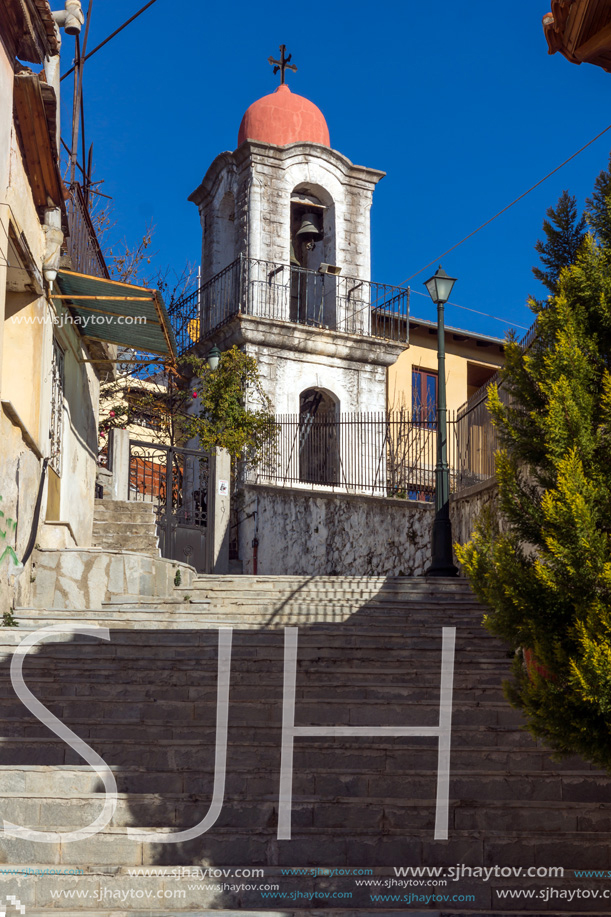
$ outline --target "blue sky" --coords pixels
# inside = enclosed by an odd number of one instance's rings
[[[135,243],[149,223],[155,224],[155,266],[181,271],[186,261],[199,262],[200,232],[197,208],[186,200],[218,152],[235,149],[241,116],[251,102],[273,90],[278,82],[266,60],[284,42],[300,70],[287,76],[293,91],[311,98],[326,115],[333,147],[356,162],[388,173],[376,189],[372,214],[372,280],[400,284],[511,201],[607,126],[611,75],[589,65],[573,66],[560,55],[549,56],[540,21],[550,0],[532,0],[500,8],[482,0],[371,4],[358,0],[312,4],[174,2],[159,0],[86,64],[84,81],[87,145],[93,141],[96,177],[114,201],[115,236]],[[442,260],[445,270],[458,278],[452,298],[457,304],[528,327],[533,319],[525,303],[529,294],[544,295],[531,273],[545,209],[568,187],[582,205],[599,171],[608,165],[611,131],[507,213]],[[94,0],[89,43],[91,49],[144,4],[144,0]],[[447,323],[503,337],[508,324],[448,305]],[[63,136],[69,138],[72,79],[63,81]],[[434,318],[429,298],[413,294],[412,315]],[[64,37],[63,72],[71,63],[73,40]],[[410,280],[412,290],[420,292],[433,267]]]

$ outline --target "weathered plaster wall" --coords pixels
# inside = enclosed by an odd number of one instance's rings
[[[12,99],[14,74],[11,64],[0,45],[0,316],[2,320],[0,334],[0,393],[3,404],[0,414],[0,511],[4,514],[0,520],[0,578],[0,614],[10,610],[15,595],[20,604],[27,604],[31,591],[31,560],[16,580],[14,575],[17,570],[12,551],[21,560],[30,537],[41,467],[41,386],[45,332],[44,323],[35,321],[44,317],[44,298],[33,293],[7,292],[6,248],[9,222],[24,236],[35,263],[41,266],[45,247],[44,234],[35,207],[14,132]],[[35,320],[31,325],[19,324],[11,320],[15,316]],[[12,404],[17,418],[8,403]]]
[[[60,342],[65,346],[65,384],[61,488],[60,521],[69,522],[78,545],[90,546],[93,521],[98,446],[97,431],[97,421],[99,398],[99,380],[91,364],[79,363],[79,355],[84,356],[78,333],[73,326],[66,326]]]
[[[292,191],[299,186],[306,187],[326,206],[324,256],[342,267],[343,276],[370,280],[370,212],[374,187],[385,173],[354,165],[340,153],[316,144],[299,142],[282,148],[249,140],[233,153],[224,152],[212,163],[201,185],[190,198],[199,206],[203,233],[202,252],[203,278],[207,279],[222,269],[241,252],[251,258],[288,264],[290,257],[290,200]]]
[[[37,550],[34,555],[34,568],[33,605],[40,608],[58,608],[79,610],[100,608],[102,602],[111,602],[121,597],[155,596],[160,597],[174,595],[176,573],[180,569],[182,586],[190,586],[195,571],[191,566],[174,561],[121,550],[113,551],[94,549],[87,551],[76,548],[60,550]]]
[[[368,364],[352,360],[350,346],[346,344],[344,356],[330,357],[324,354],[297,353],[289,350],[283,351],[259,345],[249,344],[244,348],[256,358],[263,386],[271,400],[273,409],[277,413],[299,413],[301,393],[310,388],[324,389],[332,393],[339,404],[338,410],[342,412],[383,412],[386,408],[386,368],[382,365]],[[287,337],[291,334],[290,326],[287,330]]]
[[[0,510],[4,515],[0,517],[0,564],[0,615],[10,610],[15,589],[19,604],[28,604],[31,593],[31,559],[16,580],[15,575],[19,569],[15,562],[15,556],[21,561],[29,540],[40,477],[40,462],[23,437],[21,429],[1,410],[0,418]]]
[[[5,518],[17,523],[15,530],[0,536],[0,557],[10,535],[13,539],[10,545],[21,560],[31,534],[42,467],[42,457],[48,455],[51,408],[53,340],[56,336],[65,353],[65,376],[63,414],[63,461],[60,496],[60,520],[68,524],[78,544],[85,547],[91,544],[97,450],[98,379],[93,365],[80,362],[89,356],[76,329],[72,326],[57,327],[53,325],[54,308],[42,289],[42,269],[46,245],[41,215],[37,212],[12,121],[12,105],[6,106],[12,95],[13,68],[7,73],[6,60],[0,55],[0,96],[0,214],[2,243],[5,247],[9,218],[18,237],[24,238],[34,266],[6,278],[6,258],[0,257],[0,306],[2,314],[2,332],[0,358],[0,385],[2,401],[0,420],[0,494]],[[29,563],[15,582],[9,575],[13,571],[6,556],[0,566],[0,611],[8,611],[14,598],[18,604],[28,604],[31,588]],[[46,498],[43,494],[40,522],[45,520]]]
[[[240,527],[240,554],[244,573],[253,573],[253,538],[258,537],[258,574],[309,575],[323,574],[354,575],[421,575],[430,561],[432,506],[422,503],[358,495],[337,494],[253,485],[246,485],[240,517],[244,519]],[[257,515],[246,519],[254,511]]]
[[[2,376],[3,330],[4,324],[4,309],[6,285],[8,240],[8,228],[9,212],[6,197],[9,175],[10,147],[12,124],[14,75],[12,65],[2,43],[0,41],[0,381]]]

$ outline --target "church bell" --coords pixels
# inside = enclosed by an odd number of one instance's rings
[[[307,243],[321,240],[324,236],[321,227],[321,216],[317,213],[307,212],[303,214],[301,224],[296,233],[296,239]]]

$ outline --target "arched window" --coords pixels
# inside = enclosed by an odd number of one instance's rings
[[[300,481],[323,485],[336,485],[340,483],[339,402],[332,393],[322,389],[312,388],[300,393],[299,443],[299,457]]]

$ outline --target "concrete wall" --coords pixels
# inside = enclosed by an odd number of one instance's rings
[[[258,574],[310,575],[325,574],[362,575],[421,575],[430,562],[430,548],[433,513],[431,504],[367,496],[305,491],[248,484],[244,490],[240,512],[240,555],[244,573],[253,573],[253,539],[258,538]]]
[[[170,596],[174,594],[176,573],[180,571],[181,586],[190,586],[195,570],[188,565],[162,558],[156,558],[121,550],[114,551],[95,549],[87,551],[76,548],[60,550],[40,550],[34,552],[33,585],[32,601],[35,607],[77,610],[100,608],[102,603],[128,598]]]

